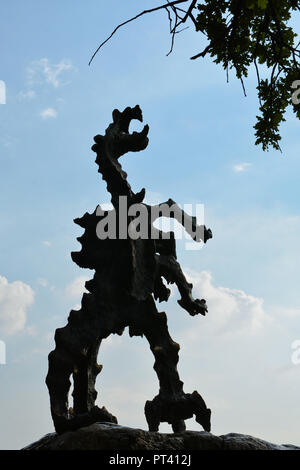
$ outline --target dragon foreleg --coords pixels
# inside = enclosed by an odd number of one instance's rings
[[[158,273],[160,277],[164,277],[168,283],[174,283],[176,284],[181,295],[181,299],[178,301],[179,305],[187,311],[193,316],[200,313],[200,314],[205,315],[207,311],[206,301],[203,299],[199,300],[193,298],[192,293],[193,284],[188,283],[182,271],[180,264],[176,260],[174,256],[160,255],[156,255],[156,260],[158,269]]]

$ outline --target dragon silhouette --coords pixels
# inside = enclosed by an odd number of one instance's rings
[[[97,155],[95,161],[111,195],[112,211],[102,211],[98,205],[93,213],[87,213],[73,221],[85,230],[78,240],[82,246],[80,251],[71,253],[72,260],[80,267],[95,270],[94,277],[85,284],[88,293],[83,293],[80,310],[71,310],[66,326],[55,331],[55,348],[48,356],[49,366],[46,381],[50,396],[51,415],[58,434],[97,422],[117,422],[116,418],[104,406],[100,409],[96,404],[97,392],[95,388],[96,379],[102,368],[97,362],[100,343],[111,334],[121,335],[127,326],[130,336],[146,336],[155,359],[154,367],[159,381],[159,394],[151,401],[145,401],[145,414],[150,432],[157,432],[162,421],[170,423],[174,432],[185,431],[185,420],[195,415],[195,419],[206,431],[210,431],[211,412],[198,392],[185,393],[177,369],[180,345],[172,340],[168,330],[166,313],[157,311],[155,300],[160,302],[169,300],[170,291],[164,282],[177,285],[180,295],[179,305],[191,315],[206,315],[207,307],[204,299],[194,299],[192,295],[192,284],[188,283],[177,260],[174,232],[165,233],[153,227],[153,223],[163,213],[162,208],[167,206],[173,209],[169,216],[177,219],[196,242],[205,242],[212,237],[211,230],[197,224],[196,218],[188,215],[171,199],[156,206],[144,204],[145,188],[135,194],[127,180],[127,175],[119,163],[119,158],[128,152],[137,152],[147,148],[149,126],[145,125],[142,131],[129,133],[129,126],[132,120],[143,121],[141,109],[138,105],[132,108],[128,107],[122,112],[116,109],[112,113],[113,121],[102,135],[95,136],[92,149]],[[149,228],[157,236],[145,239],[137,237],[98,238],[97,225],[109,215],[114,215],[119,231],[121,197],[125,198],[129,208],[138,203],[147,211]],[[69,408],[69,393],[71,386],[71,375],[73,379],[73,406]],[[127,214],[124,222],[127,228],[136,217]]]

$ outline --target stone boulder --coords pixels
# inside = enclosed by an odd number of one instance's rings
[[[218,436],[202,431],[186,431],[181,433],[173,434],[149,432],[141,429],[137,429],[119,425],[112,423],[95,423],[89,426],[81,428],[75,431],[66,432],[60,435],[56,433],[47,434],[39,440],[25,447],[21,450],[75,450],[138,451],[182,451],[213,450],[300,450],[300,447],[287,444],[277,445],[252,436],[234,433]]]

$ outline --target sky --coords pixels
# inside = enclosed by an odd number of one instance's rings
[[[201,250],[187,250],[185,240],[178,240],[178,258],[187,277],[194,284],[194,296],[207,299],[208,315],[192,317],[178,306],[179,295],[174,287],[169,303],[158,304],[158,310],[167,312],[170,334],[181,346],[178,368],[186,394],[197,390],[212,410],[212,432],[217,435],[233,432],[248,434],[276,443],[300,444],[299,420],[300,362],[299,216],[299,123],[289,110],[282,128],[282,153],[272,150],[265,152],[256,146],[253,127],[258,110],[255,73],[251,71],[245,83],[247,98],[232,71],[227,84],[224,71],[209,60],[190,61],[189,57],[203,49],[204,39],[191,28],[177,35],[173,53],[166,57],[170,47],[167,15],[164,11],[145,16],[119,30],[88,66],[92,53],[118,24],[141,11],[139,0],[94,1],[66,0],[10,0],[2,3],[0,20],[1,56],[0,79],[6,84],[6,104],[0,104],[0,159],[1,163],[0,232],[0,360],[0,427],[0,449],[19,449],[53,431],[46,380],[47,356],[54,347],[54,330],[65,325],[70,310],[80,304],[85,281],[93,277],[93,271],[81,269],[71,261],[70,252],[81,249],[76,239],[83,232],[72,220],[110,200],[94,162],[95,154],[90,150],[94,135],[104,132],[111,121],[112,110],[139,104],[150,127],[148,148],[142,152],[124,155],[122,163],[134,192],[145,186],[147,202],[164,202],[170,197],[179,204],[204,204],[205,224],[213,231],[213,237]],[[130,338],[126,329],[122,337],[111,335],[101,346],[98,361],[104,367],[97,380],[98,404],[117,416],[119,424],[148,429],[143,412],[144,404],[158,393],[158,382],[153,369],[154,359],[145,338]],[[203,429],[191,418],[186,427],[191,430]],[[159,1],[143,1],[143,9],[159,5]],[[131,123],[131,130],[141,130],[142,124]],[[161,432],[171,432],[170,425],[162,424]]]

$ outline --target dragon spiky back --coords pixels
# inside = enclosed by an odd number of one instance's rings
[[[107,211],[102,215],[97,215],[97,209],[91,214],[87,213],[82,217],[73,221],[85,229],[84,234],[77,239],[82,245],[81,252],[71,252],[72,260],[82,268],[95,269],[103,278],[110,280],[112,290],[116,289],[125,288],[129,294],[140,300],[144,299],[153,292],[155,277],[155,241],[150,239],[146,240],[126,238],[127,239],[99,239],[96,232],[96,228],[101,219],[107,216]],[[129,125],[132,119],[136,119],[142,122],[142,113],[138,105],[133,108],[127,107],[122,113],[117,110],[113,111],[113,122],[107,128],[104,136],[98,135],[93,138],[96,143],[92,146],[92,150],[96,152],[97,156],[95,161],[98,166],[98,170],[107,184],[107,189],[110,193],[117,223],[119,219],[119,196],[127,197],[128,208],[132,203],[142,202],[145,194],[144,190],[136,194],[132,190],[127,180],[127,175],[118,160],[121,156],[130,151],[136,152],[145,149],[148,144],[148,135],[149,128],[146,124],[141,132],[134,132],[129,135]],[[127,226],[133,218],[128,217]]]

